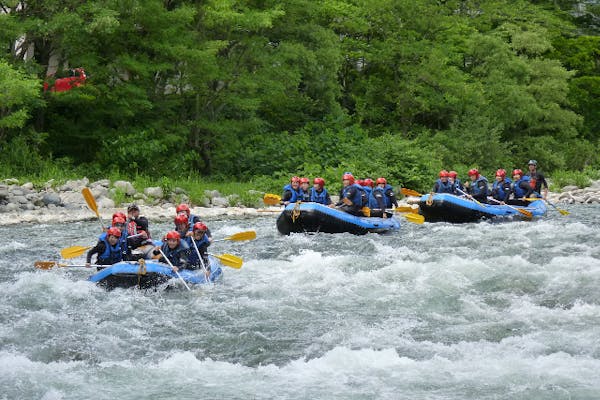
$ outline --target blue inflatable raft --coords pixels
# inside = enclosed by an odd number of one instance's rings
[[[374,217],[361,217],[352,215],[337,209],[328,207],[322,204],[310,202],[303,202],[301,203],[291,203],[282,211],[277,220],[277,228],[280,233],[286,235],[293,233],[321,232],[328,233],[350,233],[358,235],[362,235],[368,233],[386,233],[399,230],[400,226],[400,222],[392,216],[388,218]]]
[[[143,289],[152,288],[162,284],[172,279],[179,280],[177,275],[168,264],[161,263],[156,260],[140,260],[140,262],[134,261],[125,261],[114,264],[103,269],[92,275],[88,279],[108,289],[137,287]],[[186,283],[195,285],[215,282],[221,278],[223,273],[219,260],[211,256],[209,257],[211,269],[208,281],[202,269],[196,270],[180,269],[179,274]]]
[[[528,220],[528,218],[517,209],[527,210],[534,217],[539,217],[545,215],[547,210],[546,203],[541,199],[530,203],[526,206],[517,206],[493,204],[485,204],[476,202],[465,197],[443,193],[431,194],[422,195],[419,202],[419,213],[424,217],[427,222],[447,222],[458,223],[475,222],[483,219],[494,220]]]

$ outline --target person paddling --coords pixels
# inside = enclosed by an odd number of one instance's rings
[[[487,197],[489,193],[488,182],[487,178],[481,175],[477,169],[474,168],[468,171],[468,175],[471,181],[472,182],[465,182],[465,186],[468,194],[470,194],[473,198],[481,203],[487,203]]]
[[[528,163],[528,167],[529,171],[527,175],[529,176],[529,183],[533,191],[533,195],[536,197],[539,197],[540,192],[542,197],[545,201],[547,199],[548,189],[548,185],[543,174],[537,171],[537,161],[532,159]]]
[[[123,257],[120,240],[121,236],[121,230],[116,227],[111,227],[99,236],[98,244],[87,252],[85,267],[91,267],[91,259],[94,254],[97,254],[96,263],[98,265],[110,265],[122,261]],[[98,271],[105,267],[97,267]]]
[[[355,184],[355,177],[349,172],[343,173],[342,180],[343,186],[340,192],[338,204],[336,202],[336,207],[342,211],[358,216],[363,216],[362,210],[362,197],[363,189],[359,185]]]
[[[189,260],[189,269],[206,268],[206,272],[210,273],[210,266],[208,254],[208,248],[212,241],[206,233],[208,231],[208,227],[203,222],[199,222],[193,225],[192,236],[189,236],[185,239],[190,249]],[[200,252],[201,259],[197,256]],[[197,247],[198,252],[195,251]]]
[[[457,177],[458,175],[456,171],[450,171],[448,174],[448,181],[451,186],[452,190],[451,194],[459,195],[461,191],[464,191],[465,189],[460,179]]]
[[[501,204],[505,204],[508,200],[511,192],[511,186],[512,182],[510,178],[506,177],[506,171],[503,169],[498,169],[496,172],[495,180],[492,186],[491,196]]]
[[[454,189],[452,185],[449,181],[449,172],[446,170],[441,170],[439,173],[439,179],[435,183],[432,189],[432,193],[453,193]]]
[[[318,203],[329,206],[332,204],[332,201],[329,194],[327,190],[324,186],[325,186],[325,179],[318,177],[313,179],[313,187],[310,192],[310,201]]]
[[[294,176],[290,179],[290,183],[284,186],[283,193],[281,197],[281,201],[280,201],[282,205],[286,206],[291,203],[295,203],[301,197],[300,182],[300,177]]]
[[[177,231],[169,231],[165,236],[162,246],[158,246],[154,249],[153,254],[158,255],[162,252],[168,259],[173,267],[173,269],[176,273],[180,268],[188,268],[189,264],[190,249],[187,243],[182,239]],[[167,260],[161,255],[159,262],[167,263]]]

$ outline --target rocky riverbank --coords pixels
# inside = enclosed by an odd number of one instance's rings
[[[32,183],[28,182],[21,184],[15,179],[7,179],[0,183],[0,225],[16,224],[21,222],[36,223],[67,222],[96,219],[95,213],[89,209],[81,193],[83,187],[89,187],[96,201],[101,218],[108,224],[114,212],[123,210],[127,205],[116,205],[113,198],[125,195],[133,199],[136,204],[140,206],[143,215],[154,221],[170,220],[174,217],[176,204],[190,201],[184,189],[175,188],[169,193],[165,193],[161,187],[148,187],[139,193],[130,182],[102,180],[91,183],[87,178],[69,181],[59,186],[54,186],[52,181],[48,182],[40,189],[36,189]],[[206,190],[202,205],[192,207],[192,212],[205,218],[211,218],[221,216],[234,216],[238,217],[262,215],[265,210],[260,199],[264,193],[258,191],[251,194],[256,196],[257,200],[255,207],[242,206],[238,195],[223,196],[217,191]],[[275,212],[280,208],[274,207],[269,209]]]
[[[95,215],[87,206],[81,192],[84,187],[90,188],[96,200],[101,216],[108,224],[114,211],[123,211],[126,205],[117,206],[113,199],[119,195],[131,198],[140,206],[143,215],[154,221],[161,221],[173,218],[176,205],[182,202],[190,202],[184,189],[175,188],[169,193],[165,193],[161,187],[148,187],[139,193],[130,182],[102,180],[91,182],[86,178],[70,181],[60,186],[54,186],[52,181],[47,182],[42,188],[35,188],[31,182],[20,183],[17,179],[6,179],[0,183],[0,225],[16,224],[22,222],[35,223],[68,222],[95,219]],[[238,195],[223,196],[216,190],[206,190],[202,204],[192,207],[192,212],[205,218],[224,216],[239,217],[264,215],[264,211],[277,212],[279,207],[265,208],[260,200],[265,193],[257,191],[250,194],[257,197],[256,205],[243,206]],[[600,180],[591,182],[590,187],[580,188],[573,186],[565,186],[560,193],[549,193],[548,200],[557,203],[576,203],[587,204],[600,203]]]

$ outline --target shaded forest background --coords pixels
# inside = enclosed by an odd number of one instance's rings
[[[155,178],[200,176],[216,180],[286,179],[293,174],[337,180],[346,169],[358,176],[386,176],[392,183],[417,188],[428,187],[441,168],[453,169],[462,174],[474,166],[491,175],[498,168],[524,167],[528,159],[536,158],[545,172],[597,170],[600,162],[600,6],[594,2],[555,1],[331,0],[221,0],[209,1],[105,0],[98,1],[48,0],[40,1],[0,1],[0,44],[0,164],[5,175],[83,174],[100,178],[108,173]],[[43,92],[42,85],[55,60],[59,71],[82,66],[89,76],[85,85],[64,93]]]

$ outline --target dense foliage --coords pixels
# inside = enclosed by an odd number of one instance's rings
[[[570,1],[472,0],[210,0],[206,1],[106,0],[86,2],[67,0],[0,1],[0,41],[4,44],[0,59],[0,162],[4,171],[19,175],[51,170],[78,170],[97,177],[116,172],[128,176],[171,177],[200,175],[220,180],[249,180],[269,176],[286,181],[290,174],[320,175],[335,181],[347,169],[360,176],[386,176],[390,181],[420,189],[428,186],[441,167],[464,172],[474,166],[489,174],[497,168],[523,167],[527,160],[535,157],[546,171],[580,171],[598,166],[600,117],[600,38],[596,29],[597,5]],[[83,67],[89,75],[85,85],[62,93],[41,90],[48,74],[74,67]]]

